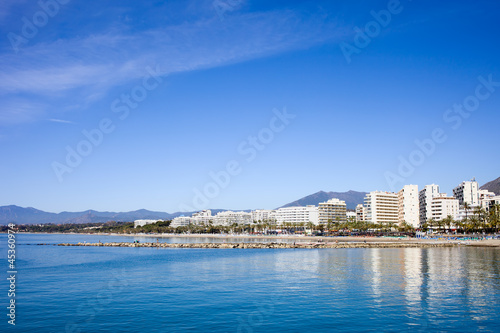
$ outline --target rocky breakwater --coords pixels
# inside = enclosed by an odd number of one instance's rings
[[[66,243],[56,244],[59,246],[90,246],[113,247],[131,247],[154,248],[200,248],[223,249],[290,249],[288,248],[303,249],[334,248],[418,248],[441,247],[449,247],[456,246],[459,244],[446,242],[358,242],[308,242],[286,243],[271,242],[267,243],[133,243],[125,242],[95,243],[83,243]]]

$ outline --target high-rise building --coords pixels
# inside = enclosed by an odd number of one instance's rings
[[[329,222],[337,223],[338,222],[347,222],[346,209],[346,205],[345,201],[340,200],[336,198],[332,198],[326,202],[319,203],[318,209],[319,215],[319,224],[325,225]]]
[[[398,193],[398,222],[401,226],[404,221],[416,229],[419,225],[419,200],[418,185],[405,185]]]
[[[431,216],[433,220],[438,221],[442,220],[450,216],[456,221],[459,217],[459,202],[457,198],[451,197],[447,197],[445,193],[440,196],[434,197],[431,204]]]
[[[365,198],[365,219],[367,222],[379,224],[390,225],[398,225],[398,194],[391,192],[374,191],[367,194]]]
[[[356,207],[356,221],[363,221],[365,220],[364,211],[364,206],[362,204],[358,204]]]
[[[420,225],[426,224],[427,220],[432,219],[432,213],[431,209],[432,203],[432,199],[440,195],[439,190],[439,186],[434,184],[426,185],[419,193],[419,215]]]
[[[470,181],[465,181],[463,182],[453,189],[453,196],[459,200],[459,204],[463,206],[466,202],[470,206],[479,206],[479,196],[478,191],[479,189],[477,181],[476,182],[474,178]]]

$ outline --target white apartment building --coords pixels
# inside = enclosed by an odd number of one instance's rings
[[[276,212],[273,210],[256,210],[251,212],[252,216],[252,220],[254,223],[263,222],[271,223],[275,222],[274,213]]]
[[[492,197],[488,195],[488,196],[484,198],[480,201],[481,205],[480,207],[484,209],[488,213],[492,207],[496,204],[500,204],[500,196],[494,196]],[[465,210],[466,209],[462,206],[461,205],[458,215],[457,220],[464,220],[467,218],[469,218],[474,215],[474,209],[477,207],[469,207],[469,209]],[[491,193],[493,192],[488,192]]]
[[[432,218],[432,209],[431,211],[432,203],[432,199],[435,197],[440,196],[439,190],[439,186],[435,184],[427,185],[419,192],[419,215],[420,225],[426,224],[426,221]]]
[[[248,212],[238,212],[228,211],[219,212],[215,217],[212,217],[213,224],[218,225],[229,226],[233,224],[245,225],[246,224],[252,224],[253,222],[252,218],[252,214]]]
[[[418,228],[420,219],[419,218],[420,211],[419,208],[419,198],[418,185],[405,185],[398,193],[398,222],[401,226],[404,221],[415,228]]]
[[[318,209],[319,219],[319,224],[325,225],[329,222],[337,223],[338,222],[346,222],[347,220],[346,209],[346,205],[345,201],[340,200],[336,198],[332,198],[326,202],[319,203]]]
[[[356,221],[363,221],[365,220],[364,211],[364,206],[362,204],[358,204],[356,207]]]
[[[247,212],[240,212],[226,211],[220,212],[213,217],[211,210],[205,210],[194,214],[190,217],[181,216],[173,219],[171,225],[172,227],[187,226],[191,224],[198,225],[220,225],[229,226],[235,223],[238,224],[250,224],[253,222],[252,218],[252,214]]]
[[[192,223],[192,219],[191,217],[181,216],[173,219],[170,225],[170,226],[175,228],[177,227],[184,226],[188,226]]]
[[[318,207],[312,205],[304,207],[292,207],[280,208],[274,212],[274,217],[276,220],[277,224],[290,223],[306,223],[311,222],[316,225],[320,224],[319,223],[319,216]]]
[[[357,216],[355,211],[347,211],[346,214],[347,220],[351,220],[352,219],[356,220],[356,216]]]
[[[365,198],[365,217],[366,221],[372,223],[389,225],[398,223],[398,194],[391,192],[374,191],[367,194]]]
[[[478,191],[479,189],[477,181],[474,179],[470,181],[465,181],[453,189],[453,196],[459,200],[459,204],[463,206],[465,202],[470,206],[479,206],[479,196]]]
[[[500,195],[496,196],[494,196],[484,201],[484,207],[486,211],[490,211],[494,205],[500,205]]]
[[[194,224],[200,225],[204,224],[207,225],[211,222],[213,222],[213,218],[211,210],[204,210],[193,214],[191,219],[191,223]]]
[[[494,192],[491,192],[487,190],[480,190],[482,189],[478,190],[478,197],[479,205],[483,208],[487,210],[489,208],[490,200],[496,196]]]
[[[140,227],[144,226],[148,224],[153,224],[158,222],[159,220],[141,219],[139,220],[135,220],[134,223],[134,228]]]
[[[459,217],[459,201],[454,197],[447,197],[446,194],[442,194],[442,196],[434,197],[431,204],[431,216],[433,220],[438,221],[442,220],[450,216],[456,221]]]

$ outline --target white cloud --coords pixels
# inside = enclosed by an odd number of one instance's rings
[[[215,16],[211,18],[175,26],[170,26],[126,35],[115,31],[79,38],[37,44],[24,50],[22,54],[8,55],[1,58],[3,71],[0,75],[0,94],[5,99],[21,100],[21,95],[29,101],[31,95],[40,98],[62,99],[72,96],[70,104],[85,105],[105,96],[108,89],[131,82],[144,76],[146,67],[160,67],[162,75],[224,65],[295,49],[306,48],[319,43],[344,36],[344,31],[322,17],[311,16],[306,18],[290,10],[272,12],[232,15],[221,21]],[[17,107],[20,121],[25,118]],[[4,107],[0,107],[0,116],[6,111]]]

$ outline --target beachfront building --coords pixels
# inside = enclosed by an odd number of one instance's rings
[[[210,210],[204,210],[193,214],[192,217],[191,222],[192,224],[203,225],[208,225],[213,220],[212,211]]]
[[[179,217],[177,217],[172,220],[170,226],[175,228],[178,227],[184,226],[188,226],[192,223],[192,219],[191,217],[181,216]]]
[[[496,196],[494,196],[487,199],[483,201],[484,209],[488,212],[496,205],[500,205],[500,195]]]
[[[216,225],[229,226],[236,223],[241,225],[248,224],[252,224],[252,214],[248,212],[240,212],[226,211],[220,212],[214,216],[210,210],[205,210],[194,214],[190,217],[181,216],[173,219],[171,225],[172,227],[187,226],[191,224],[196,225],[210,225],[208,224]]]
[[[345,201],[340,200],[336,198],[332,198],[326,202],[319,203],[318,209],[319,219],[319,225],[326,225],[330,222],[336,223],[343,222],[347,221],[346,209],[346,205]]]
[[[418,185],[405,185],[398,193],[398,224],[401,225],[405,222],[412,226],[414,228],[418,228],[419,224],[419,200]]]
[[[398,224],[398,195],[392,192],[374,191],[367,194],[364,201],[365,213],[365,220],[370,223],[393,226]]]
[[[243,225],[248,224],[252,224],[253,222],[252,218],[252,214],[248,212],[240,212],[226,211],[222,211],[224,212],[219,212],[216,216],[212,218],[213,224],[215,225],[230,226],[234,224]]]
[[[135,220],[134,223],[134,228],[145,226],[145,225],[157,223],[160,220],[143,219],[139,219],[141,220]]]
[[[365,220],[364,213],[364,206],[362,204],[358,204],[356,207],[356,221],[360,222]]]
[[[453,189],[453,196],[459,200],[459,203],[462,207],[466,202],[470,206],[479,206],[479,192],[478,194],[479,187],[477,182],[474,178],[470,181],[465,181]]]
[[[496,196],[494,192],[491,192],[487,190],[480,190],[482,189],[478,190],[478,201],[480,206],[485,209],[488,210],[491,199],[495,197]]]
[[[304,207],[290,207],[280,208],[274,212],[274,216],[277,224],[289,223],[298,224],[303,223],[307,224],[307,223],[311,222],[316,225],[320,224],[319,223],[319,216],[318,207],[313,205],[309,205]]]
[[[265,222],[270,223],[275,223],[275,220],[274,215],[275,211],[273,210],[255,210],[251,212],[252,216],[252,219],[253,223],[261,223]]]
[[[440,196],[439,190],[439,186],[435,184],[427,185],[419,192],[419,218],[420,226],[426,223],[430,219],[432,218],[432,199],[435,197]]]
[[[431,205],[431,218],[436,221],[442,220],[450,216],[456,221],[459,217],[459,201],[454,197],[449,197],[445,194],[441,194],[441,195],[433,198]]]
[[[346,211],[346,216],[348,221],[352,220],[356,220],[356,212],[351,210],[352,211]]]

